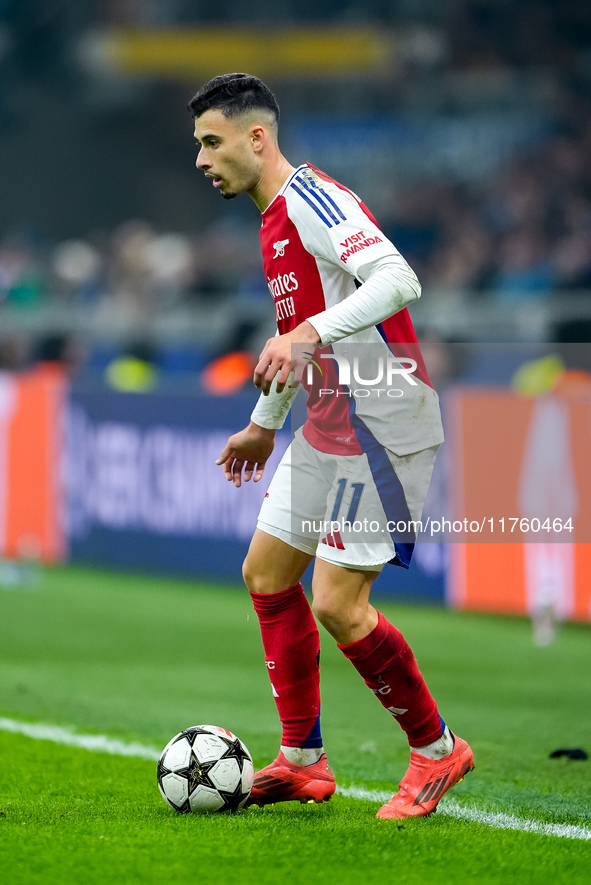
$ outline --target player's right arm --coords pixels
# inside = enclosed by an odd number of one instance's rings
[[[254,476],[254,483],[262,478],[267,461],[273,451],[275,439],[275,430],[260,426],[251,420],[248,426],[230,437],[215,464],[223,467],[224,476],[228,481],[232,481],[237,488],[241,486],[243,480],[248,481]]]

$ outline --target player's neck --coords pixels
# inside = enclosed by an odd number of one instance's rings
[[[266,166],[259,180],[253,189],[248,192],[262,214],[279,192],[286,181],[295,169],[279,151]]]

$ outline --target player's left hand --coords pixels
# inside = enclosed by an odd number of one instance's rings
[[[316,346],[320,341],[320,337],[310,322],[306,321],[292,331],[269,339],[264,347],[254,371],[254,386],[260,389],[265,396],[269,394],[273,380],[277,378],[277,393],[282,392],[293,370],[293,377],[289,386],[294,387],[300,384],[303,372],[314,352]]]

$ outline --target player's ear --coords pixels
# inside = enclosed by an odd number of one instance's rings
[[[251,144],[255,152],[259,152],[262,148],[268,136],[263,126],[255,124],[251,127],[250,136]]]

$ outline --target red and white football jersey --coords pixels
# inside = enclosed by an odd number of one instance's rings
[[[309,443],[319,450],[331,454],[358,454],[377,444],[403,455],[441,443],[443,439],[438,397],[427,374],[408,311],[404,308],[376,324],[341,337],[333,332],[330,309],[355,293],[385,261],[394,266],[401,289],[412,289],[412,301],[421,294],[416,276],[390,241],[383,234],[372,215],[355,194],[307,163],[295,170],[262,215],[261,239],[264,271],[275,306],[278,331],[282,335],[309,319],[321,336],[321,342],[302,380],[308,392],[308,417],[302,431]],[[263,397],[252,418],[265,412]]]

